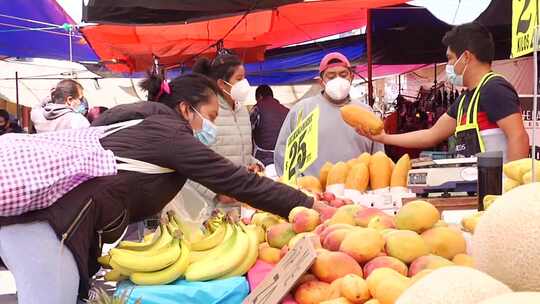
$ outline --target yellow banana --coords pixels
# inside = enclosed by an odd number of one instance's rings
[[[97,262],[104,268],[109,269],[111,268],[110,262],[111,256],[107,254],[108,255],[101,256],[97,258]]]
[[[142,251],[150,249],[153,245],[154,244],[159,241],[159,239],[163,233],[164,230],[166,230],[164,224],[161,224],[158,228],[155,233],[152,234],[153,237],[149,240],[145,235],[143,242],[123,241],[122,241],[118,244],[117,248],[122,249],[133,250]]]
[[[134,283],[138,285],[162,285],[170,283],[176,280],[182,276],[185,272],[188,266],[189,260],[190,251],[190,247],[189,242],[182,240],[181,243],[181,252],[180,256],[177,261],[170,266],[162,270],[154,272],[138,272],[134,273],[130,276],[130,280]]]
[[[203,259],[188,266],[185,275],[187,281],[205,281],[218,278],[231,271],[240,265],[249,246],[249,242],[248,235],[241,231],[239,227],[235,226],[234,228],[233,235],[225,242],[219,245],[220,249],[207,256]]]
[[[108,272],[104,275],[104,279],[107,281],[112,281],[117,282],[128,279],[130,277],[128,276],[122,275],[120,271],[116,269],[112,269],[112,270]]]
[[[169,266],[175,262],[180,257],[180,248],[178,239],[174,239],[171,246],[158,252],[154,255],[147,256],[137,255],[130,252],[123,251],[119,251],[112,255],[111,261],[113,261],[121,267],[125,268],[133,272],[146,272],[157,271]]]
[[[157,230],[156,232],[152,232],[145,235],[144,234],[143,240],[144,242],[148,242],[155,239],[154,238],[154,237],[160,235],[158,234],[156,235]],[[158,228],[159,230],[159,227]]]
[[[168,213],[174,220],[174,221],[178,226],[178,227],[182,232],[189,242],[193,243],[203,239],[205,236],[201,229],[194,224],[182,221],[182,219],[177,215],[173,212],[169,211]]]
[[[202,251],[207,250],[213,248],[218,245],[222,242],[225,236],[227,228],[225,224],[221,224],[220,227],[211,234],[203,239],[199,241],[192,243],[192,249],[196,251]]]
[[[261,228],[257,226],[246,226],[245,231],[249,240],[249,246],[244,258],[240,265],[236,267],[230,272],[226,274],[220,278],[227,278],[235,276],[241,276],[248,272],[257,260],[258,256],[258,246],[259,242],[256,228]]]
[[[162,224],[160,227],[161,233],[158,239],[153,243],[143,248],[139,248],[135,250],[134,249],[116,248],[112,248],[109,252],[110,255],[113,256],[116,254],[121,253],[131,254],[141,256],[152,256],[160,252],[171,245],[173,238],[170,233],[165,224]]]
[[[113,260],[111,258],[110,262],[112,269],[118,272],[122,275],[128,277],[131,275],[132,271],[125,268],[119,265]]]
[[[218,245],[210,249],[202,251],[198,251],[192,250],[190,254],[190,264],[191,264],[205,258],[206,256],[210,255],[214,252],[219,250],[220,245]],[[223,243],[227,241],[232,235],[234,230],[233,226],[227,223],[223,226],[225,226],[226,232],[224,237],[221,243]]]

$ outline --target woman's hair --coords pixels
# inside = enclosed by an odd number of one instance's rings
[[[207,76],[215,80],[222,79],[228,82],[236,70],[238,66],[242,66],[242,62],[238,56],[233,54],[222,54],[217,56],[214,60],[210,61],[208,58],[202,57],[197,60],[192,69],[194,73],[199,73]]]
[[[76,81],[71,79],[64,79],[57,84],[55,88],[51,93],[51,102],[58,104],[65,104],[66,98],[70,96],[74,98],[80,98],[79,94],[79,90],[83,89],[82,85]]]
[[[96,119],[104,112],[109,109],[107,107],[99,106],[95,107],[91,107],[93,108],[89,109],[87,114],[86,117],[89,121],[91,123]]]
[[[141,82],[140,86],[148,92],[149,100],[162,103],[174,109],[182,101],[189,103],[193,108],[198,108],[200,104],[206,103],[211,95],[217,95],[220,91],[215,82],[203,75],[195,73],[191,74],[179,76],[172,80],[168,84],[170,93],[163,92],[162,87],[164,80],[160,77],[151,75],[146,79]]]

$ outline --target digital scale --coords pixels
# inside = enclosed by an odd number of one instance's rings
[[[475,195],[477,188],[477,182],[478,174],[476,157],[462,158],[438,159],[434,160],[430,158],[421,158],[412,160],[412,168],[408,174],[408,188],[414,193],[422,197],[426,197],[431,193],[440,193],[449,198],[450,193],[461,192],[465,192],[470,196]]]

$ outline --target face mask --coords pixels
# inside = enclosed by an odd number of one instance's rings
[[[198,111],[193,108],[194,111],[199,115],[203,122],[202,125],[202,129],[198,131],[194,132],[194,136],[202,143],[208,146],[212,145],[216,142],[217,138],[217,127],[209,120],[203,117]]]
[[[325,88],[325,93],[331,98],[336,101],[340,101],[345,99],[349,94],[351,86],[351,82],[348,80],[344,78],[340,77],[335,77],[326,83]]]
[[[73,110],[77,113],[83,114],[83,116],[86,111],[86,108],[84,104],[81,103]]]
[[[240,106],[245,102],[249,95],[250,89],[250,85],[247,79],[244,79],[232,85],[225,81],[225,83],[231,86],[231,90],[230,94],[227,92],[236,103],[236,106]]]
[[[461,59],[463,55],[463,53],[454,64],[455,65],[447,64],[446,67],[447,81],[456,86],[464,86],[463,81],[463,75],[467,66],[466,65],[464,69],[462,75],[457,75],[455,71],[455,66]]]

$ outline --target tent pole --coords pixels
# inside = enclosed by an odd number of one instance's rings
[[[437,65],[435,62],[434,67],[434,85],[436,88],[437,84]]]
[[[531,175],[533,184],[536,180],[536,168],[535,164],[536,154],[536,137],[538,109],[538,47],[539,31],[539,27],[537,24],[534,34],[533,59],[533,69],[534,73],[533,77],[534,81],[533,96],[533,106],[532,133],[531,151],[532,169]]]
[[[368,102],[370,106],[373,106],[374,102],[373,94],[372,71],[372,29],[371,14],[371,10],[367,8],[367,19],[366,36],[367,44],[367,55],[368,77]]]
[[[19,80],[18,73],[16,70],[15,74],[15,78],[16,94],[16,112],[17,120],[19,120],[20,116],[19,96]]]

